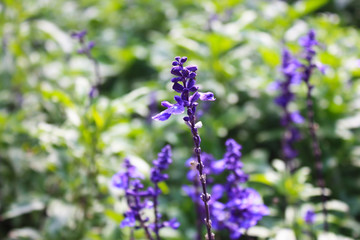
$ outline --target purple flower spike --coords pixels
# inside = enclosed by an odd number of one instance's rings
[[[301,124],[304,120],[300,113],[297,111],[290,111],[289,106],[296,98],[295,94],[292,91],[292,86],[301,83],[302,78],[302,74],[301,70],[302,64],[285,48],[282,53],[282,63],[280,69],[283,75],[283,80],[277,80],[271,85],[276,86],[276,90],[280,91],[280,95],[276,97],[274,101],[277,105],[281,107],[283,111],[283,115],[281,119],[281,125],[285,127],[285,131],[283,135],[282,142],[282,154],[288,168],[291,170],[294,168],[293,163],[293,159],[298,155],[296,149],[295,151],[294,144],[301,138],[296,138],[292,137],[294,132],[298,132],[294,125],[297,124]],[[311,37],[309,37],[300,41],[304,44],[311,46],[313,41]],[[300,136],[299,132],[296,136]]]
[[[212,231],[210,215],[209,201],[211,197],[207,192],[206,185],[207,178],[204,169],[204,165],[202,161],[201,150],[200,145],[201,139],[197,129],[203,125],[197,123],[197,119],[196,112],[199,99],[203,101],[214,101],[215,99],[214,94],[210,92],[204,93],[198,92],[198,88],[196,85],[196,72],[198,69],[196,65],[191,65],[184,67],[184,63],[187,61],[187,57],[175,57],[175,61],[172,62],[171,74],[176,76],[170,80],[173,82],[173,90],[181,95],[174,98],[177,102],[175,105],[168,102],[164,102],[161,104],[167,108],[167,109],[153,117],[154,120],[163,121],[169,119],[172,114],[179,114],[185,112],[185,107],[187,116],[182,118],[190,129],[194,144],[194,153],[196,157],[196,161],[194,164],[198,173],[198,177],[202,186],[202,194],[197,198],[203,201],[205,212],[205,225],[207,229],[206,239],[214,240],[214,235]]]
[[[302,69],[302,81],[306,84],[307,90],[307,100],[306,98],[308,121],[308,125],[312,143],[311,145],[315,161],[315,166],[318,186],[321,188],[322,210],[324,221],[323,228],[325,232],[329,229],[327,218],[328,213],[326,205],[327,199],[325,192],[325,179],[323,175],[323,171],[322,157],[319,140],[317,136],[317,133],[315,125],[314,103],[312,97],[312,91],[314,87],[310,82],[313,71],[314,68],[318,68],[324,74],[326,67],[314,63],[314,59],[316,52],[314,47],[319,44],[316,39],[315,31],[311,30],[305,37],[301,38],[299,43],[303,48],[302,56],[303,60]]]
[[[151,174],[150,178],[153,183],[155,187],[152,191],[152,195],[153,205],[154,211],[155,221],[151,228],[155,233],[159,240],[159,230],[164,227],[169,227],[177,229],[180,225],[175,218],[170,221],[161,223],[161,214],[158,213],[158,197],[162,191],[159,188],[158,183],[164,181],[168,179],[168,175],[162,172],[167,169],[172,162],[172,157],[171,159],[172,154],[170,145],[166,145],[161,151],[158,155],[157,159],[152,162],[154,166],[151,170]]]

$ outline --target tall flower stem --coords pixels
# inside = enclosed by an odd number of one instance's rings
[[[197,231],[196,240],[201,240],[202,238],[202,222],[201,218],[202,218],[201,206],[199,202],[195,202],[196,218],[196,227]],[[200,195],[199,190],[199,184],[198,179],[194,177],[193,182],[193,183],[195,190],[195,195],[198,196]]]
[[[177,77],[171,79],[174,84],[173,89],[177,92],[182,94],[179,96],[175,96],[176,104],[172,104],[163,100],[162,105],[167,108],[167,109],[158,114],[153,117],[154,120],[162,121],[166,121],[170,116],[184,113],[186,107],[187,115],[183,119],[188,126],[190,127],[194,143],[194,153],[197,160],[197,169],[199,174],[199,178],[202,188],[201,198],[204,203],[205,209],[205,223],[207,230],[206,238],[209,240],[214,240],[214,235],[211,230],[212,226],[210,218],[210,211],[209,206],[210,194],[207,193],[206,186],[206,174],[203,173],[204,165],[201,159],[201,150],[200,145],[201,139],[198,133],[198,127],[195,122],[196,118],[196,108],[198,104],[197,100],[206,101],[215,101],[214,94],[211,92],[203,93],[198,91],[199,87],[196,86],[197,66],[191,65],[184,67],[183,64],[187,61],[187,57],[175,57],[175,61],[171,62],[173,66],[170,72]],[[197,123],[201,125],[201,122]]]
[[[204,203],[205,211],[205,220],[207,231],[207,239],[212,240],[213,240],[212,226],[210,216],[210,212],[209,205],[208,203],[210,199],[210,195],[207,193],[206,184],[206,176],[203,172],[204,165],[201,159],[200,137],[198,133],[197,129],[195,126],[195,116],[191,114],[192,115],[188,114],[191,116],[190,122],[190,126],[193,137],[194,143],[195,146],[194,151],[197,161],[197,169],[199,174],[199,178],[202,188],[202,193],[201,198]]]
[[[288,144],[287,141],[288,137],[289,139],[288,135],[291,134],[290,128],[290,124],[286,124],[281,143],[282,145],[282,156],[285,162],[285,165],[289,172],[292,173],[294,168],[293,165],[293,159],[289,158],[286,153],[285,150]],[[283,111],[285,116],[289,115],[289,113],[286,107],[283,107]]]
[[[327,218],[328,212],[326,206],[327,199],[325,195],[325,182],[323,172],[323,164],[321,160],[322,156],[316,132],[316,128],[314,118],[314,113],[312,95],[311,95],[313,87],[309,81],[311,74],[311,69],[308,67],[305,71],[305,75],[306,77],[305,81],[307,88],[307,109],[308,125],[309,131],[312,141],[312,148],[315,160],[315,165],[317,181],[317,184],[321,189],[322,210],[324,219],[324,232],[329,230]],[[308,65],[311,66],[311,64]]]
[[[157,182],[155,185],[155,193],[153,197],[154,211],[155,220],[154,224],[155,226],[154,230],[156,237],[157,240],[160,240],[159,232],[159,228],[158,211],[158,197],[157,193],[159,189]]]

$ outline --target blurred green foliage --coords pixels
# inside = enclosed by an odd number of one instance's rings
[[[360,239],[360,144],[359,133],[360,69],[358,64],[360,36],[357,1],[304,0],[297,1],[235,0],[164,1],[160,0],[1,0],[0,5],[1,62],[0,70],[0,239],[15,239],[129,239],[130,230],[117,227],[126,207],[120,194],[109,186],[110,177],[120,169],[123,156],[130,156],[142,172],[148,176],[151,162],[165,143],[170,143],[174,149],[174,162],[169,172],[170,180],[162,188],[165,193],[161,199],[161,210],[166,218],[177,217],[182,224],[178,232],[165,230],[161,233],[164,239],[192,239],[195,233],[193,204],[181,189],[187,169],[183,164],[191,155],[192,145],[188,130],[180,119],[172,118],[169,122],[157,123],[150,121],[152,101],[171,100],[173,94],[170,90],[170,64],[174,56],[188,56],[190,62],[199,65],[198,82],[202,89],[214,92],[217,100],[209,106],[203,105],[202,149],[220,159],[224,151],[224,141],[231,136],[243,145],[245,171],[251,174],[249,185],[259,190],[272,213],[247,233],[259,239],[311,239],[310,230],[301,218],[308,207],[320,212],[319,189],[315,187],[314,166],[306,124],[301,127],[303,139],[297,146],[300,152],[297,162],[299,168],[293,176],[287,173],[281,159],[280,141],[283,130],[279,123],[281,111],[273,103],[274,93],[267,90],[270,83],[281,76],[278,71],[281,49],[285,45],[297,53],[297,40],[311,28],[315,29],[322,45],[317,59],[330,67],[325,77],[317,73],[313,76],[316,117],[330,201],[329,201],[331,233],[322,233],[320,213],[312,230],[325,239]],[[87,58],[76,53],[78,45],[70,36],[71,31],[88,29],[88,38],[97,42],[92,54],[100,63],[104,83],[100,87],[100,96],[91,102],[88,98],[88,93],[95,79],[91,63]],[[305,113],[305,87],[299,87],[296,107]],[[137,231],[135,239],[144,239],[143,232]],[[219,233],[219,239],[227,239],[226,233]]]

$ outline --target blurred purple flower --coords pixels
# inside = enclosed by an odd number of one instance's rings
[[[299,124],[303,122],[304,119],[298,111],[290,111],[289,106],[291,102],[295,100],[295,95],[292,91],[292,86],[301,83],[302,74],[301,69],[301,63],[294,57],[291,54],[287,49],[284,49],[282,55],[282,63],[280,69],[284,77],[284,80],[276,80],[274,84],[273,84],[280,93],[280,95],[275,98],[275,103],[281,107],[283,111],[283,115],[280,122],[285,128],[285,130],[282,141],[282,153],[284,157],[288,167],[292,168],[291,162],[293,158],[297,157],[297,152],[294,147],[295,142],[300,139],[291,137],[293,132],[296,131],[295,124]],[[312,46],[312,40],[306,39],[302,39],[301,41],[304,45],[308,46]]]
[[[312,225],[315,221],[316,214],[315,213],[313,210],[307,210],[305,214],[304,219],[307,224]]]
[[[149,187],[145,189],[141,181],[144,177],[136,168],[135,166],[131,164],[127,157],[124,161],[124,170],[120,171],[113,176],[111,182],[114,187],[125,190],[125,194],[129,210],[124,215],[125,217],[120,225],[121,228],[126,227],[135,227],[137,220],[140,224],[140,225],[145,231],[149,239],[152,239],[149,229],[152,229],[156,234],[158,236],[159,229],[163,227],[171,227],[175,229],[180,225],[175,218],[168,222],[161,223],[160,220],[161,215],[157,211],[158,197],[162,191],[158,188],[158,183],[167,179],[168,175],[161,172],[167,169],[172,162],[171,155],[171,147],[167,144],[158,155],[157,159],[153,161],[154,166],[151,170],[151,175],[150,179],[154,183],[155,187]],[[143,218],[143,210],[147,208],[154,208],[155,222],[151,224],[148,223],[148,218]]]

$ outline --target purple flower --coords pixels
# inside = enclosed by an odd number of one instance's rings
[[[173,82],[173,90],[181,94],[178,96],[173,97],[177,103],[176,104],[172,104],[166,101],[161,102],[162,106],[166,107],[167,109],[158,114],[153,117],[154,120],[163,121],[169,119],[171,115],[181,114],[185,111],[185,107],[187,107],[188,111],[187,110],[188,116],[184,118],[185,122],[189,121],[192,115],[194,115],[198,104],[196,101],[199,99],[202,101],[215,101],[214,93],[208,92],[206,93],[198,92],[198,88],[195,84],[197,75],[196,72],[198,69],[196,65],[191,65],[184,67],[183,64],[187,61],[187,57],[176,57],[172,63],[173,67],[172,66],[171,73],[176,76],[170,80]],[[193,95],[190,94],[193,93]]]
[[[178,96],[175,96],[174,98],[177,103],[176,104],[172,104],[167,101],[164,101],[160,104],[163,106],[167,108],[167,109],[158,114],[153,117],[154,120],[164,121],[168,119],[169,119],[172,114],[176,115],[178,114],[182,114],[185,110],[182,99]]]
[[[169,227],[174,229],[178,229],[180,225],[180,223],[176,220],[178,219],[174,218],[168,221],[165,221],[163,224],[164,227]]]
[[[124,214],[125,218],[120,225],[121,228],[126,227],[136,227],[136,222],[140,223],[141,228],[143,228],[149,239],[153,239],[151,237],[150,229],[154,230],[157,236],[160,228],[165,227],[171,227],[175,229],[179,227],[180,224],[174,218],[170,221],[161,223],[160,220],[161,215],[157,211],[157,199],[161,192],[158,186],[158,182],[166,180],[169,176],[161,172],[166,169],[167,169],[172,161],[171,158],[171,147],[167,144],[158,155],[158,159],[153,161],[154,166],[151,170],[151,181],[155,184],[155,188],[149,187],[145,189],[141,181],[144,177],[136,168],[135,166],[131,164],[127,157],[124,161],[124,170],[120,171],[113,176],[111,181],[113,186],[124,190],[129,210]],[[148,223],[149,218],[143,217],[143,209],[154,208],[156,219],[154,223]]]
[[[83,31],[73,32],[71,35],[71,37],[80,41],[83,41],[85,36],[86,36],[87,32],[87,30],[81,30]]]
[[[171,155],[171,149],[170,145],[166,145],[161,151],[158,155],[158,159],[154,160],[153,163],[154,167],[151,170],[151,176],[150,178],[152,182],[156,184],[159,182],[164,181],[168,179],[168,175],[167,174],[163,174],[162,171],[167,169],[172,162]]]
[[[135,217],[136,213],[134,211],[130,210],[124,214],[125,218],[123,220],[120,225],[121,228],[128,227],[135,227],[136,221]]]
[[[214,169],[214,163],[216,159],[210,154],[206,153],[207,152],[203,152],[201,153],[201,157],[204,167],[203,171],[207,176],[216,172],[216,169]],[[191,158],[187,160],[185,164],[187,167],[191,167],[191,170],[188,172],[187,177],[188,180],[191,181],[197,180],[198,182],[197,169],[196,170],[197,166],[196,160],[195,158]],[[212,179],[210,178],[206,179],[211,182]]]
[[[94,98],[98,96],[99,92],[97,87],[96,86],[92,86],[89,92],[89,98],[93,99]]]
[[[303,122],[303,118],[298,111],[290,111],[289,106],[290,103],[295,100],[295,95],[292,91],[292,86],[300,83],[302,76],[301,68],[302,66],[300,62],[294,57],[291,54],[287,49],[284,49],[282,55],[282,63],[280,68],[284,78],[283,80],[275,80],[276,89],[280,91],[280,95],[275,98],[275,103],[281,107],[283,111],[283,115],[281,119],[281,123],[285,128],[285,132],[283,136],[282,143],[282,154],[286,161],[287,165],[291,168],[290,166],[291,160],[297,156],[297,152],[294,147],[294,144],[300,139],[292,137],[294,131],[297,131],[294,125],[299,124]],[[311,40],[302,39],[302,42],[307,45],[311,46]]]
[[[136,167],[131,164],[129,159],[125,157],[123,166],[124,164],[125,171],[120,171],[113,176],[112,179],[112,184],[114,187],[126,190],[129,188],[129,183],[131,178],[140,179],[144,179],[144,177],[136,168]]]
[[[316,52],[314,47],[319,44],[316,39],[315,31],[311,30],[306,36],[300,39],[300,45],[303,46],[302,59],[303,57],[302,70],[302,81],[306,84],[307,90],[307,96],[306,101],[308,120],[309,131],[311,138],[311,144],[315,161],[315,165],[317,173],[317,180],[318,186],[322,189],[321,193],[322,197],[322,209],[324,222],[323,227],[325,232],[328,231],[327,210],[326,205],[327,199],[324,194],[325,190],[325,180],[323,174],[322,157],[319,140],[318,140],[315,126],[314,109],[314,103],[312,97],[312,91],[315,87],[310,83],[310,79],[314,68],[318,68],[321,72],[325,72],[324,71],[323,67],[318,64],[314,64],[314,59]],[[309,221],[312,214],[309,212]]]
[[[230,235],[230,239],[238,239],[245,230],[257,224],[262,218],[264,216],[269,214],[268,208],[263,204],[260,196],[255,189],[248,188],[244,188],[240,185],[248,180],[248,175],[242,171],[243,164],[241,161],[241,150],[242,146],[237,143],[234,139],[228,139],[225,144],[226,146],[226,152],[223,159],[217,161],[209,154],[202,153],[202,159],[208,159],[208,163],[204,165],[204,171],[207,171],[207,175],[212,174],[219,174],[227,172],[227,182],[220,184],[216,184],[212,186],[210,205],[211,212],[213,213],[213,217],[212,222],[214,229],[221,230],[227,229]],[[197,208],[200,207],[198,195],[199,195],[199,184],[195,184],[192,186],[183,186],[183,189],[187,194],[195,203]],[[201,207],[200,211],[203,217],[205,209]],[[192,182],[192,169],[188,174]]]
[[[90,54],[90,50],[95,47],[95,43],[94,41],[90,41],[87,43],[86,44],[85,39],[87,32],[87,30],[83,30],[81,31],[72,33],[71,36],[73,38],[79,41],[81,48],[76,51],[80,54],[85,54],[89,55]]]
[[[242,147],[234,139],[228,139],[226,142],[226,146],[227,150],[224,156],[224,159],[217,161],[223,163],[225,166],[224,170],[228,170],[228,175],[226,183],[213,186],[211,204],[215,217],[213,221],[215,229],[221,230],[222,229],[227,229],[230,233],[230,239],[237,239],[242,235],[243,231],[257,224],[258,221],[262,219],[262,217],[269,214],[268,208],[263,204],[260,196],[255,189],[248,188],[244,188],[240,185],[248,180],[248,175],[242,171],[241,153],[240,151]],[[226,202],[222,202],[225,198]]]
[[[316,214],[315,213],[313,210],[307,210],[305,214],[304,219],[307,224],[312,225],[315,221]]]
[[[155,232],[158,240],[159,238],[159,230],[164,227],[171,227],[177,229],[180,225],[175,218],[170,221],[166,222],[161,222],[161,214],[158,213],[158,197],[162,191],[159,188],[158,183],[164,181],[168,179],[168,175],[162,172],[167,169],[172,162],[172,157],[171,159],[172,154],[170,145],[166,145],[161,151],[158,155],[157,159],[152,162],[154,166],[151,170],[151,174],[150,178],[154,185],[154,189],[151,188],[151,193],[152,199],[154,204],[153,204],[155,219],[154,223],[151,225],[151,229]]]
[[[161,170],[163,170],[167,169],[172,162],[172,156],[171,149],[170,145],[166,145],[161,151],[158,155],[158,159],[153,161],[154,166]]]
[[[316,68],[323,74],[325,74],[325,73],[328,68],[328,66],[323,64],[319,62],[318,63],[314,63],[314,58],[316,54],[315,46],[316,46],[320,45],[316,39],[316,34],[314,30],[310,30],[308,34],[304,36],[299,39],[299,43],[303,48],[303,50],[301,56],[305,62],[305,63],[301,64],[302,72],[302,80],[306,83],[308,83],[313,69]]]

